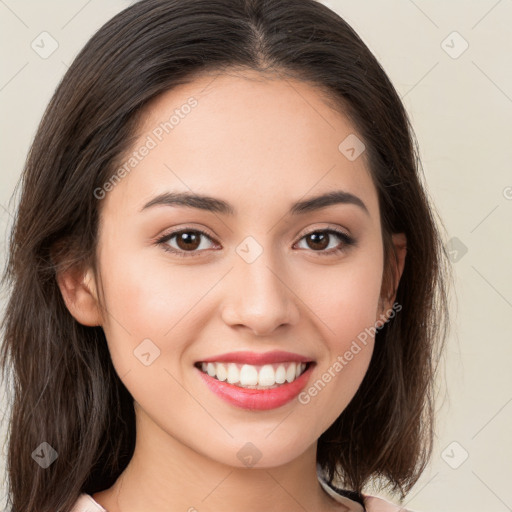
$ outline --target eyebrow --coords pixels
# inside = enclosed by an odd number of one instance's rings
[[[179,206],[199,209],[221,214],[233,216],[236,215],[236,209],[229,203],[224,200],[205,195],[188,192],[167,192],[159,195],[152,199],[143,206],[141,212],[154,206]],[[289,214],[294,215],[299,215],[315,211],[336,204],[349,204],[356,205],[369,215],[369,211],[363,201],[355,195],[345,191],[339,190],[326,193],[304,200],[296,202],[290,207]]]

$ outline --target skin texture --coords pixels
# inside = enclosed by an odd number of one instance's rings
[[[111,512],[212,510],[346,510],[323,491],[316,478],[316,441],[346,407],[358,389],[368,367],[375,341],[370,337],[366,346],[306,405],[295,400],[274,410],[249,412],[226,403],[206,388],[193,363],[224,352],[285,350],[306,356],[317,362],[308,387],[330,368],[364,329],[375,325],[392,306],[394,297],[384,302],[379,301],[383,274],[383,248],[377,193],[367,168],[364,153],[352,162],[337,149],[342,140],[356,132],[346,118],[328,106],[316,88],[303,82],[242,72],[204,76],[161,95],[147,108],[134,149],[140,148],[155,129],[192,96],[199,102],[102,200],[97,275],[89,268],[71,271],[59,276],[60,287],[70,313],[84,325],[101,325],[105,332],[114,367],[134,399],[137,423],[137,441],[134,457],[114,486],[92,497]],[[232,216],[190,208],[160,205],[140,211],[155,195],[172,191],[202,193],[230,202],[238,213]],[[297,216],[288,215],[291,203],[340,188],[361,198],[369,213],[354,204],[339,204]],[[180,257],[166,251],[156,238],[184,228],[205,230],[212,239],[202,236],[193,256]],[[331,227],[342,229],[357,240],[336,255],[327,253],[344,242],[332,234],[322,250],[304,235]],[[146,338],[159,348],[161,354],[147,367],[133,353]],[[249,235],[260,245],[262,254],[250,264],[235,251]],[[250,441],[262,456],[250,469],[236,455]],[[401,276],[405,255],[404,236],[395,235]],[[186,253],[186,246],[177,236],[166,245]]]

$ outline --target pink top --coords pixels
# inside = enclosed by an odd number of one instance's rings
[[[366,504],[366,512],[415,512],[396,505],[382,498],[374,496],[364,495]],[[109,512],[101,506],[88,494],[82,493],[76,503],[71,512]],[[347,512],[364,512],[363,507],[357,502],[337,493],[321,480],[319,480],[325,491],[336,501],[343,504],[347,507]]]

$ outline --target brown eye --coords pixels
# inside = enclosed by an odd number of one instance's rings
[[[203,238],[213,243],[213,239],[206,232],[196,229],[182,229],[165,235],[157,241],[157,245],[162,245],[165,251],[184,257],[191,256],[200,256],[205,250],[210,248],[207,243],[203,247]],[[320,254],[328,256],[341,252],[356,244],[355,240],[344,232],[333,229],[323,229],[314,231],[302,237],[301,240],[306,240],[307,249]],[[341,242],[329,248],[333,235]]]
[[[183,230],[176,231],[164,236],[156,242],[163,246],[164,250],[180,256],[197,256],[201,254],[202,250],[209,248],[207,243],[206,247],[202,247],[202,241],[205,239],[212,241],[211,237],[206,233],[200,230],[194,229],[181,229]]]
[[[307,249],[310,249],[316,252],[324,253],[328,255],[340,252],[355,244],[355,240],[344,232],[333,229],[325,229],[323,230],[317,230],[304,236],[301,240],[306,240]],[[330,251],[328,249],[333,236],[342,242],[330,247]]]
[[[317,250],[325,250],[329,243],[330,236],[324,232],[316,232],[306,236],[305,238],[311,242],[311,244],[309,244],[310,248]]]
[[[198,248],[200,244],[200,239],[202,235],[196,232],[188,231],[186,232],[182,232],[174,236],[176,237],[176,242],[179,248],[183,250],[194,250]]]

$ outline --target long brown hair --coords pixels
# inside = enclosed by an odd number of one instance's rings
[[[2,282],[10,291],[2,328],[1,365],[3,377],[12,369],[12,392],[7,459],[9,505],[13,512],[68,512],[81,492],[94,493],[112,485],[129,462],[135,446],[134,401],[113,368],[102,328],[79,325],[66,308],[56,280],[57,270],[95,263],[100,203],[93,193],[112,176],[121,157],[133,144],[136,125],[151,99],[205,71],[222,71],[233,68],[273,71],[315,84],[351,119],[365,143],[372,177],[378,192],[385,257],[385,284],[393,281],[391,233],[404,232],[407,238],[407,258],[395,299],[403,309],[377,333],[374,352],[366,376],[349,405],[318,441],[317,461],[331,480],[359,493],[374,477],[382,480],[403,498],[420,476],[431,456],[434,430],[434,378],[447,331],[447,260],[434,210],[427,196],[413,130],[397,92],[374,56],[350,26],[334,12],[314,0],[141,0],[112,18],[87,43],[64,76],[42,118],[21,177],[21,195],[11,236],[7,264]],[[36,463],[33,454],[46,441],[59,455],[46,470]]]

